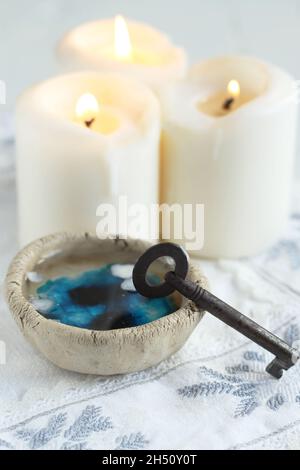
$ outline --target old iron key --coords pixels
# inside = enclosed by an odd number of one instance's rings
[[[205,310],[276,356],[266,368],[266,371],[276,378],[282,377],[283,370],[287,370],[295,364],[300,356],[298,351],[290,346],[282,340],[252,320],[218,298],[205,289],[190,280],[185,279],[188,272],[189,264],[189,259],[187,254],[183,248],[173,243],[161,243],[149,248],[138,260],[135,265],[133,272],[133,282],[138,292],[145,297],[163,297],[171,294],[176,290],[185,297],[193,301],[200,309]],[[166,273],[164,277],[164,282],[158,285],[150,285],[147,281],[146,277],[149,266],[157,259],[162,257],[167,257],[172,258],[175,263],[175,269]]]

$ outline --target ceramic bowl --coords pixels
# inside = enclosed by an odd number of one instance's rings
[[[22,333],[46,358],[61,368],[82,373],[104,375],[122,374],[142,370],[157,364],[167,358],[181,348],[204,315],[204,311],[199,311],[192,302],[179,298],[177,311],[149,323],[133,327],[100,331],[70,326],[46,318],[37,311],[29,300],[28,273],[36,271],[37,267],[43,269],[43,263],[47,262],[48,270],[57,263],[61,253],[68,257],[69,263],[81,261],[84,266],[91,264],[95,258],[103,255],[104,259],[116,262],[133,262],[152,244],[138,240],[106,239],[102,240],[86,234],[80,235],[65,233],[59,233],[36,240],[24,248],[16,255],[9,268],[6,280],[6,297],[10,310]],[[199,268],[191,264],[187,277],[205,288],[208,283]],[[164,270],[171,269],[167,259],[160,259],[161,266]]]

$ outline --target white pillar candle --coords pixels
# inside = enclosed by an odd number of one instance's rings
[[[66,67],[72,70],[76,69],[105,70],[129,74],[155,88],[159,88],[163,83],[182,78],[186,71],[186,55],[183,49],[174,46],[166,35],[145,24],[132,21],[126,21],[119,16],[114,19],[96,21],[81,25],[65,35],[60,42],[57,49],[59,61]]]
[[[51,79],[28,90],[21,96],[17,104],[16,118],[17,126],[17,177],[19,208],[20,239],[23,244],[46,234],[62,230],[95,232],[97,223],[96,210],[100,203],[112,203],[118,206],[118,196],[126,196],[128,207],[138,202],[147,206],[158,202],[159,141],[160,137],[160,108],[156,97],[146,86],[133,80],[122,77],[91,72],[66,75]],[[149,234],[143,233],[145,239]]]
[[[289,196],[292,177],[297,107],[295,82],[288,74],[276,67],[253,58],[232,56],[208,60],[192,67],[187,79],[164,90],[161,96],[165,123],[163,127],[162,186],[162,202],[204,204],[204,247],[196,254],[207,257],[237,257],[255,254],[269,245],[281,234],[289,212]]]

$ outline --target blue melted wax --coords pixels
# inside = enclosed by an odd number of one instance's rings
[[[45,317],[69,325],[84,328],[99,330],[105,330],[137,326],[151,322],[171,313],[178,308],[175,302],[171,297],[164,298],[148,299],[133,291],[123,290],[124,278],[113,275],[111,263],[98,269],[85,272],[76,278],[62,277],[48,281],[37,289],[38,301],[43,302],[46,308],[38,308],[39,312]],[[158,276],[150,275],[149,282],[154,284],[159,282]]]

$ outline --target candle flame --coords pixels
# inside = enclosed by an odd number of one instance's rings
[[[115,48],[115,56],[119,59],[123,60],[126,59],[130,59],[132,54],[132,47],[130,38],[127,26],[125,21],[122,16],[118,15],[115,19],[115,42],[114,40]]]
[[[240,86],[238,81],[236,80],[230,80],[227,86],[227,90],[231,97],[232,96],[234,98],[238,98],[240,94]]]
[[[77,101],[76,106],[76,116],[84,121],[88,121],[95,118],[99,111],[99,106],[98,102],[96,98],[93,94],[89,93],[84,93],[86,94],[81,95]]]

